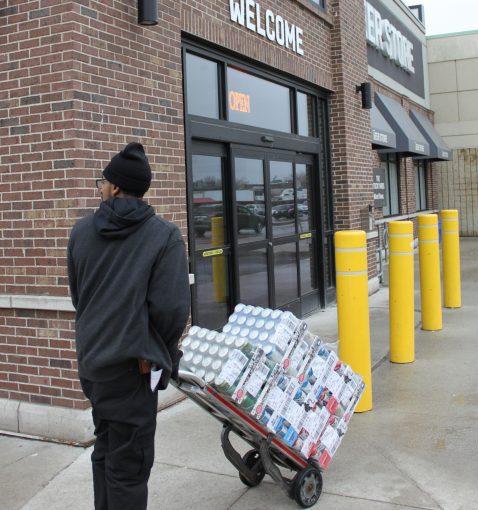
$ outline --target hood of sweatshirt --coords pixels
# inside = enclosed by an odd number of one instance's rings
[[[99,208],[94,215],[94,224],[96,229],[99,234],[107,238],[114,239],[124,239],[136,231],[151,217],[155,214],[154,209],[144,201],[134,198],[113,198],[101,203]]]

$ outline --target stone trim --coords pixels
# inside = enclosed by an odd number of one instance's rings
[[[0,433],[19,435],[25,437],[33,437],[37,439],[71,443],[84,446],[90,444],[94,439],[94,428],[90,408],[82,410],[63,407],[46,405],[7,399],[0,399]],[[166,390],[158,393],[158,412],[184,400],[186,396],[170,384]]]
[[[69,297],[60,297],[31,295],[19,295],[12,294],[8,295],[0,295],[0,308],[15,309],[49,310],[60,311],[74,312],[75,310]]]
[[[21,309],[44,310],[75,312],[70,297],[58,297],[48,296],[30,295],[4,294],[0,296],[0,309]],[[189,282],[191,286],[195,283],[194,274],[189,274]]]

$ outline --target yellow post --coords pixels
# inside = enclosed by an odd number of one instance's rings
[[[460,266],[459,223],[458,210],[441,210],[442,239],[442,254],[443,272],[444,306],[447,308],[461,308],[461,289]]]
[[[390,342],[390,361],[396,363],[411,363],[415,360],[414,343],[414,268],[413,223],[409,221],[393,221],[388,224],[389,250],[389,300]]]
[[[361,375],[366,386],[365,390],[356,408],[356,412],[364,412],[372,409],[372,388],[368,292],[367,249],[365,232],[352,230],[348,231],[335,232],[335,240],[336,273],[337,279],[337,308],[338,320],[339,354],[340,359],[351,366],[354,371]]]
[[[440,275],[440,264],[438,230],[438,218],[436,214],[424,214],[418,216],[419,257],[420,279],[422,329],[429,331],[442,330],[442,325],[441,292]]]
[[[225,261],[223,255],[218,256],[214,256],[212,260],[213,283],[214,289],[215,301],[219,303],[226,301]],[[224,237],[223,216],[219,217],[211,217],[211,242],[212,246],[222,246],[224,243]]]

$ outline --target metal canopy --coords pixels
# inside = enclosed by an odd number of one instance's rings
[[[379,93],[375,93],[375,103],[380,112],[396,134],[396,148],[392,149],[378,149],[382,153],[388,153],[397,152],[411,157],[423,156],[427,157],[431,154],[429,144],[415,125],[406,111],[399,103],[392,99]]]
[[[452,152],[427,118],[423,115],[422,115],[412,110],[410,112],[410,117],[418,129],[422,134],[429,144],[430,148],[430,155],[427,159],[438,161],[448,161],[452,159]],[[416,159],[422,159],[421,157]]]
[[[370,112],[370,116],[372,132],[372,147],[376,149],[383,148],[389,148],[396,149],[396,134],[380,112],[376,105],[373,106]]]

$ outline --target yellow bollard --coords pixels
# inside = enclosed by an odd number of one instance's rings
[[[337,285],[337,302],[339,349],[339,356],[342,361],[350,365],[355,372],[361,375],[366,386],[365,390],[356,408],[356,412],[364,412],[372,409],[372,386],[368,297],[368,281],[366,235],[364,231],[337,231],[334,237],[335,246]]]
[[[225,268],[225,263],[224,258],[221,254],[220,256],[214,256],[212,260],[213,285],[214,289],[215,301],[221,303],[226,301],[226,291]],[[223,216],[219,217],[211,217],[211,242],[212,246],[222,246],[224,243],[224,237]]]
[[[418,216],[419,257],[420,279],[422,330],[433,331],[442,330],[441,288],[440,279],[440,264],[438,230],[438,218],[436,214],[426,214]]]
[[[457,210],[441,210],[442,239],[442,254],[443,274],[444,306],[447,308],[461,308],[461,289],[460,266],[460,261],[459,218]]]
[[[414,343],[414,268],[413,223],[409,221],[393,221],[388,224],[389,250],[390,257],[389,262],[389,285],[390,361],[396,363],[411,363],[415,360]]]

